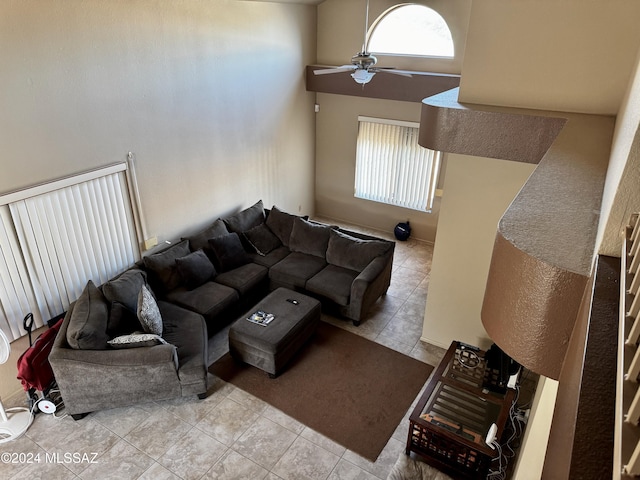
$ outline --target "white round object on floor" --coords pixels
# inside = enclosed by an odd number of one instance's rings
[[[39,410],[45,413],[50,414],[54,414],[57,409],[56,405],[50,400],[48,399],[44,399],[39,402],[38,401],[38,406]]]

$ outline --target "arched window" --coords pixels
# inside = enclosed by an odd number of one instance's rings
[[[368,52],[383,54],[440,57],[454,58],[454,46],[450,29],[442,16],[434,10],[426,6],[414,4],[404,4],[391,8],[382,14],[373,24],[370,30],[367,48]]]

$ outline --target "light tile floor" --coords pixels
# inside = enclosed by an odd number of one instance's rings
[[[207,399],[182,398],[96,412],[77,422],[68,417],[56,418],[52,415],[38,414],[26,434],[15,441],[0,445],[0,453],[19,453],[17,464],[0,460],[0,478],[15,479],[31,478],[66,479],[167,479],[364,480],[386,479],[400,455],[404,455],[410,408],[375,463],[364,459],[245,392],[212,376]],[[429,280],[433,246],[411,239],[396,244],[391,287],[359,327],[354,327],[350,322],[324,315],[323,320],[435,366],[446,351],[420,341]],[[210,363],[227,352],[226,328],[210,340]],[[4,402],[6,407],[23,404],[24,396],[16,396]],[[393,239],[393,235],[349,226],[353,229]]]

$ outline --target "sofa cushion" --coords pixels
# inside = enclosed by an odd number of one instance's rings
[[[325,259],[327,248],[329,240],[329,235],[332,228],[327,225],[312,223],[299,217],[294,220],[289,246],[292,252],[297,252],[316,256]]]
[[[73,349],[94,350],[100,350],[109,348],[107,342],[109,338],[106,332],[108,319],[108,303],[101,292],[90,279],[80,296],[76,301],[75,305],[71,313],[66,334],[67,342]]]
[[[146,333],[152,333],[158,335],[162,335],[162,319],[155,299],[147,287],[143,285],[139,293],[138,299],[137,314],[138,318]]]
[[[216,260],[216,267],[223,272],[228,271],[243,265],[249,262],[249,258],[243,246],[237,233],[232,233],[219,237],[208,240]]]
[[[334,265],[328,265],[306,282],[306,288],[308,291],[329,299],[338,304],[344,306],[348,305],[350,301],[351,286],[355,278],[358,276],[359,272]]]
[[[102,291],[109,302],[118,302],[122,304],[132,312],[137,312],[137,305],[138,295],[142,286],[146,283],[146,273],[139,269],[135,268],[131,268],[113,279],[108,281],[102,287]]]
[[[386,253],[390,249],[390,244],[377,240],[365,240],[357,238],[335,230],[331,230],[326,255],[327,262],[334,265],[353,270],[362,271],[373,259]]]
[[[228,234],[229,232],[226,227],[225,223],[221,219],[217,219],[214,223],[200,232],[186,238],[182,238],[182,240],[188,240],[191,251],[204,250],[206,254],[209,247],[208,239]]]
[[[123,335],[109,340],[108,345],[115,349],[121,349],[153,346],[161,344],[168,344],[163,338],[158,335],[150,333],[133,333],[131,334]]]
[[[284,246],[289,246],[291,234],[295,220],[298,216],[287,213],[279,209],[274,205],[269,212],[265,223],[278,238]]]
[[[182,285],[191,290],[214,278],[216,274],[215,268],[208,257],[203,250],[198,250],[185,256],[175,259],[176,267],[182,281]]]
[[[292,288],[304,288],[308,279],[312,277],[324,268],[326,265],[325,259],[315,256],[297,252],[293,252],[275,265],[269,271],[269,278],[278,284]]]
[[[222,284],[234,289],[240,293],[240,295],[245,295],[255,288],[259,283],[268,277],[268,270],[266,267],[253,263],[248,263],[232,270],[222,273],[215,278],[215,282]]]
[[[160,252],[143,257],[144,264],[149,273],[149,280],[154,290],[159,291],[165,294],[170,291],[180,286],[182,280],[176,266],[175,259],[188,255],[190,252],[188,240],[184,240]]]
[[[209,321],[226,309],[239,299],[239,295],[234,289],[218,283],[212,282],[207,282],[197,288],[192,290],[180,289],[174,290],[168,294],[167,300],[177,305],[202,315]]]
[[[109,310],[109,316],[107,326],[107,336],[112,339],[116,337],[143,330],[142,326],[139,321],[136,314],[132,312],[119,302],[111,302]]]
[[[290,254],[290,250],[286,247],[282,246],[263,256],[256,253],[248,253],[251,262],[270,268]]]
[[[279,239],[264,222],[242,233],[248,245],[260,255],[265,256],[272,251],[282,245]]]
[[[229,232],[241,233],[254,227],[265,221],[265,214],[262,200],[258,200],[254,205],[235,214],[225,218],[223,220]]]

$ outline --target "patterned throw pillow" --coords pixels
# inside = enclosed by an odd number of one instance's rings
[[[143,285],[138,296],[138,302],[137,315],[139,320],[142,325],[145,332],[158,335],[162,335],[163,327],[161,315],[154,297],[145,285]]]
[[[135,333],[119,336],[107,342],[112,348],[119,349],[132,348],[150,346],[161,344],[167,344],[167,342],[158,335],[147,333],[141,333],[133,332]]]

